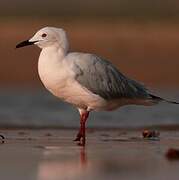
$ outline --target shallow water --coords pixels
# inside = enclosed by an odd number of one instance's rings
[[[68,128],[69,127],[79,127],[79,118],[78,111],[72,106],[61,101],[53,96],[45,90],[19,90],[0,90],[0,126],[3,127],[62,127]],[[88,123],[88,127],[112,127],[127,127],[125,128],[134,127],[156,125],[172,125],[179,124],[179,106],[171,104],[166,103],[162,103],[151,107],[137,106],[129,106],[123,107],[115,111],[109,112],[95,112],[91,113]],[[171,92],[172,93],[160,93],[162,97],[166,97],[166,98],[179,101],[179,94]]]
[[[123,134],[119,131],[95,131],[92,133],[88,133],[87,146],[84,148],[77,146],[72,140],[72,138],[76,132],[72,130],[24,130],[4,130],[0,132],[5,136],[5,143],[0,145],[0,169],[1,179],[6,180],[12,179],[17,180],[80,180],[84,179],[89,180],[115,180],[119,179],[128,180],[130,179],[135,180],[156,180],[161,179],[166,180],[170,179],[174,180],[178,180],[178,169],[179,161],[170,161],[164,156],[169,147],[179,148],[179,132],[172,132],[162,131],[161,134],[160,140],[156,141],[148,140],[143,140],[139,132],[131,131]],[[104,133],[109,136],[104,137]]]

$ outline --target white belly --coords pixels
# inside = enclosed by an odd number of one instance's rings
[[[76,106],[79,108],[88,109],[92,110],[93,109],[98,109],[100,110],[106,103],[106,101],[99,96],[89,92],[88,90],[82,87],[81,86],[79,83],[67,78],[63,80],[60,79],[58,80],[52,78],[47,77],[45,78],[41,76],[41,79],[44,85],[52,94],[66,102],[67,102]]]

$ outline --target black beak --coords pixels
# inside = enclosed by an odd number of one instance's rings
[[[30,42],[28,41],[30,40],[25,40],[27,41],[24,41],[16,45],[16,48],[20,48],[26,46],[32,45],[36,42],[38,41]]]

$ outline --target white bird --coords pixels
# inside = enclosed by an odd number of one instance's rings
[[[88,117],[90,111],[110,111],[125,105],[133,104],[138,105],[153,105],[164,99],[151,94],[144,86],[137,82],[128,78],[118,71],[116,67],[106,60],[93,54],[77,52],[69,52],[69,45],[66,33],[62,28],[46,27],[41,29],[30,39],[22,42],[17,45],[16,48],[34,44],[42,48],[38,63],[38,72],[41,80],[44,85],[52,94],[65,101],[77,107],[80,114],[80,129],[75,140],[80,142],[78,143],[83,146],[85,145],[85,123]],[[167,101],[167,102],[176,103],[176,102]]]

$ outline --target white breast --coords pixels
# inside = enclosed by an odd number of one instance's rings
[[[66,86],[69,78],[70,74],[68,71],[68,70],[64,64],[63,56],[57,53],[56,48],[55,50],[51,49],[43,49],[40,55],[38,65],[38,70],[40,78],[46,88],[50,91],[55,95],[61,91],[62,92]]]

